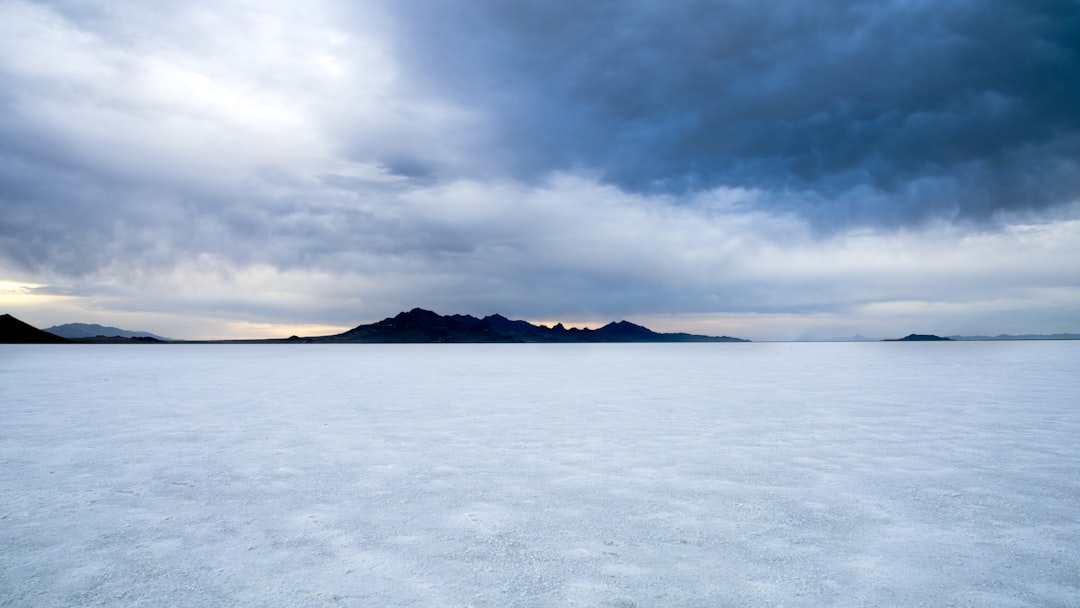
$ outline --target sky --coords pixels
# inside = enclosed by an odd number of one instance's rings
[[[776,340],[832,337],[1080,332],[1080,4],[1072,0],[888,1],[627,1],[375,0],[128,2],[0,1],[0,309],[39,327],[72,322],[99,323],[184,339],[331,334],[420,306],[444,314],[489,315],[589,327],[624,318],[655,329]]]

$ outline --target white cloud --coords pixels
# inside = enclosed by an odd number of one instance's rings
[[[327,122],[325,114],[346,104],[353,115],[363,116],[373,131],[397,111],[384,101],[395,72],[377,30],[343,33],[334,29],[329,10],[315,3],[302,12],[270,4],[259,8],[185,3],[150,9],[132,4],[113,6],[106,27],[85,25],[38,5],[16,2],[0,8],[0,38],[5,39],[0,67],[12,84],[13,107],[24,129],[62,146],[80,162],[102,172],[133,178],[161,176],[209,181],[235,179],[264,166],[312,165],[335,154],[335,126]]]

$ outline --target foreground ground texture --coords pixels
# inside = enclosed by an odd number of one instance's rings
[[[1080,342],[1001,343],[696,344],[638,345],[70,345],[0,346],[0,606],[450,606],[1080,606]]]

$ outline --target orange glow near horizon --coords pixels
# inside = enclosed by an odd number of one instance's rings
[[[288,338],[292,336],[309,337],[333,335],[348,331],[352,327],[311,324],[302,324],[298,325],[288,324],[258,323],[241,321],[227,323],[214,335],[207,335],[185,338],[192,340],[222,340],[271,339]]]
[[[44,286],[39,284],[5,280],[0,280],[0,308],[9,306],[21,308],[38,304],[53,302],[69,298],[68,296],[34,293],[34,290]]]

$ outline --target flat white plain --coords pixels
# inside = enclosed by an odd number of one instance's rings
[[[0,606],[659,606],[1080,606],[1080,342],[582,345],[131,345],[0,346]]]

